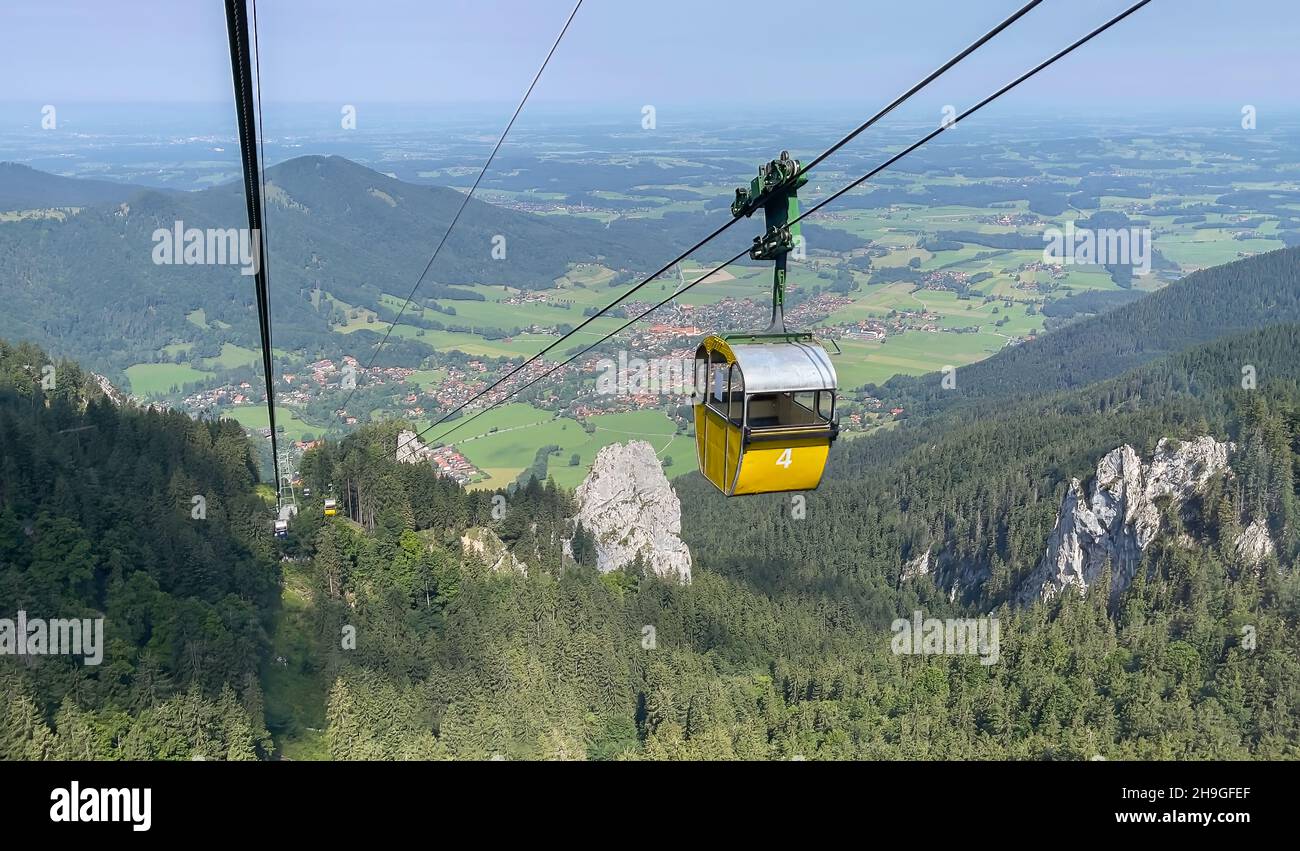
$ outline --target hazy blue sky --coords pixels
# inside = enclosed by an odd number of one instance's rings
[[[534,96],[539,106],[563,102],[614,105],[752,104],[764,98],[879,104],[1019,6],[1018,0],[789,0],[587,0]],[[264,0],[259,7],[265,100],[335,103],[515,101],[572,7],[572,0]],[[1119,112],[1191,105],[1253,103],[1262,109],[1297,105],[1296,81],[1300,78],[1300,3],[1292,0],[1155,0],[1148,7],[1016,94],[1021,105],[1112,107]],[[222,5],[214,0],[130,0],[4,0],[0,13],[0,101],[45,103],[111,101],[214,101],[230,99],[231,87]],[[984,93],[1128,5],[1114,0],[1047,0],[930,95],[935,101],[959,104]]]

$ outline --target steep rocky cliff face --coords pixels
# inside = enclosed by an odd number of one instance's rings
[[[901,581],[908,581],[931,574],[931,562],[932,548],[928,547],[922,553],[904,564],[901,573]]]
[[[1270,536],[1267,524],[1261,520],[1255,520],[1235,538],[1233,545],[1235,552],[1242,562],[1258,570],[1266,558],[1275,555],[1276,548]]]
[[[692,562],[690,551],[681,538],[681,509],[679,500],[668,481],[652,446],[644,441],[632,441],[626,444],[610,444],[599,451],[589,473],[575,494],[578,511],[576,519],[594,539],[598,570],[606,572],[629,566],[640,556],[649,571],[663,577],[675,577],[683,582],[689,582]],[[572,556],[570,542],[566,542],[565,549]]]
[[[118,388],[106,377],[97,373],[91,373],[90,380],[94,387],[116,406],[120,407],[127,403],[128,396]]]
[[[1181,512],[1189,499],[1202,490],[1211,477],[1228,470],[1228,456],[1232,446],[1206,435],[1184,443],[1162,438],[1149,463],[1144,463],[1133,448],[1125,444],[1101,458],[1089,493],[1077,478],[1070,482],[1044,555],[1034,572],[1021,583],[1016,599],[1024,605],[1036,599],[1050,599],[1069,588],[1083,592],[1099,580],[1108,561],[1111,567],[1111,593],[1118,593],[1130,584],[1143,552],[1161,530],[1161,504],[1167,499],[1170,510]],[[1256,536],[1247,545],[1253,552],[1265,547]]]
[[[419,440],[416,432],[409,430],[401,430],[398,435],[395,459],[400,463],[415,464],[427,461],[432,449]]]
[[[477,559],[492,572],[527,574],[527,564],[510,551],[493,530],[483,527],[469,528],[460,540],[463,554]]]

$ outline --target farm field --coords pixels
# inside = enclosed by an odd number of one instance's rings
[[[446,371],[441,369],[429,369],[427,370],[419,370],[412,374],[408,380],[412,384],[421,390],[426,391],[439,385],[446,378]]]
[[[222,346],[221,353],[216,357],[204,359],[204,366],[210,370],[231,369],[241,366],[258,363],[261,356],[258,351],[226,342]]]
[[[195,344],[192,342],[183,342],[179,343],[175,343],[165,346],[162,350],[163,354],[169,357],[173,357],[181,354],[185,354],[192,350]]]
[[[306,422],[300,418],[295,411],[276,405],[276,425],[281,428],[284,436],[291,440],[304,440],[322,433],[323,429]],[[221,416],[234,419],[246,428],[255,430],[267,428],[270,423],[266,405],[244,405],[221,411]]]
[[[991,333],[960,334],[937,332],[910,331],[904,334],[887,338],[887,342],[848,340],[837,341],[842,353],[831,355],[842,388],[851,389],[870,383],[879,384],[896,375],[917,375],[940,371],[946,366],[958,367],[984,359],[1002,348],[1007,341]]]
[[[145,398],[156,398],[170,395],[187,384],[207,379],[212,373],[198,370],[186,364],[158,363],[156,364],[137,364],[126,369],[131,394]]]
[[[1236,240],[1232,238],[1230,230],[1207,229],[1185,234],[1175,234],[1160,237],[1157,244],[1164,255],[1189,270],[1198,269],[1220,264],[1236,258],[1238,252],[1260,253],[1283,247],[1281,240],[1263,239]]]
[[[560,446],[560,451],[549,458],[548,472],[561,486],[574,487],[581,482],[599,450],[610,443],[639,439],[651,443],[662,459],[673,458],[672,464],[664,471],[671,477],[690,471],[694,462],[694,445],[689,437],[675,434],[673,423],[662,413],[655,411],[638,411],[597,415],[589,419],[595,430],[589,435],[578,421],[568,417],[555,418],[547,413],[523,404],[511,404],[483,416],[467,427],[468,436],[456,434],[447,439],[473,463],[492,477],[475,485],[484,488],[502,487],[531,465],[539,448],[549,445]],[[580,457],[577,466],[569,463],[575,453]]]

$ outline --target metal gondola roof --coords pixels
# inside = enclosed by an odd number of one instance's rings
[[[827,352],[819,344],[800,341],[774,343],[729,343],[713,335],[700,348],[716,349],[727,355],[728,362],[739,363],[744,381],[745,393],[790,392],[837,388],[836,371]]]

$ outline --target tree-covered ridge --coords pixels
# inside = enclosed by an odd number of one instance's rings
[[[996,411],[1008,399],[1072,389],[1116,376],[1146,363],[1228,335],[1246,332],[1266,325],[1300,321],[1300,247],[1279,250],[1193,273],[1155,293],[1099,315],[1088,317],[1027,344],[1004,350],[992,358],[960,368],[954,389],[945,388],[936,375],[891,378],[878,392],[918,413],[929,413],[964,406],[971,414]]]
[[[138,190],[123,202],[91,204],[69,218],[13,222],[0,229],[0,259],[8,308],[0,316],[0,337],[31,340],[119,379],[126,365],[157,360],[159,352],[179,338],[197,335],[201,349],[216,352],[224,340],[255,349],[259,341],[251,280],[235,265],[200,263],[155,264],[155,233],[160,230],[247,228],[243,185],[237,182],[191,193]],[[278,347],[316,352],[367,354],[381,329],[365,329],[342,341],[331,334],[333,303],[319,294],[395,317],[379,300],[384,293],[405,297],[428,261],[431,248],[465,199],[458,190],[405,183],[340,157],[306,156],[267,169],[269,266],[272,271],[271,305]],[[635,233],[614,237],[601,223],[580,217],[550,217],[508,209],[472,199],[420,290],[420,298],[482,298],[474,292],[447,286],[457,284],[508,285],[525,289],[547,288],[574,263],[606,261],[615,268],[649,272],[670,258],[658,244]],[[416,346],[401,363],[418,361],[426,347]],[[186,320],[202,308],[203,324]],[[504,254],[492,252],[502,237]]]
[[[806,519],[792,517],[789,496],[722,502],[691,476],[682,481],[685,531],[700,570],[685,587],[622,571],[599,576],[579,566],[540,563],[525,576],[491,574],[468,559],[457,569],[455,530],[436,522],[434,535],[380,521],[375,532],[326,525],[314,543],[321,574],[318,606],[316,661],[329,685],[327,746],[335,758],[1025,758],[1204,758],[1297,757],[1300,738],[1300,588],[1295,559],[1295,468],[1300,447],[1300,368],[1293,362],[1300,326],[1286,325],[1221,340],[1080,391],[1035,399],[976,423],[949,418],[848,444],[838,451],[834,476],[808,498]],[[1114,603],[1098,592],[1016,610],[1007,602],[1011,587],[1039,560],[1068,476],[1087,475],[1099,456],[1125,441],[1148,451],[1160,437],[1208,433],[1234,439],[1233,480],[1216,480],[1201,499],[1192,529],[1177,518],[1146,552],[1136,580]],[[1001,620],[1001,659],[986,667],[973,657],[899,656],[891,652],[889,623],[918,609],[933,617],[988,610]],[[953,601],[927,577],[901,582],[901,563],[921,546],[943,547],[983,572],[973,595]],[[1230,545],[1243,522],[1264,519],[1280,551],[1257,572]],[[479,512],[473,521],[506,530],[538,509],[512,505],[501,520]],[[337,648],[342,625],[357,627],[357,650]],[[1240,363],[1256,367],[1259,388],[1242,389]],[[386,476],[375,454],[370,475]]]
[[[3,397],[4,476],[25,501],[0,503],[18,519],[80,492],[69,485],[39,488],[29,456],[57,472],[84,469],[101,490],[61,512],[82,527],[96,565],[106,539],[143,553],[162,550],[154,534],[187,535],[245,557],[249,570],[208,574],[202,545],[147,573],[115,563],[133,582],[159,585],[135,646],[113,650],[141,662],[111,687],[100,683],[111,666],[88,673],[44,659],[35,672],[7,663],[0,739],[6,756],[268,756],[265,727],[289,737],[302,727],[276,695],[247,683],[260,658],[315,686],[325,756],[341,759],[669,759],[1292,758],[1300,756],[1300,581],[1295,570],[1294,476],[1300,445],[1300,367],[1293,362],[1300,326],[1286,325],[1222,339],[1081,390],[1034,398],[972,423],[953,413],[839,446],[828,481],[807,497],[807,517],[792,517],[790,496],[720,501],[693,475],[678,484],[696,569],[688,586],[665,582],[634,568],[601,575],[559,546],[574,512],[571,494],[535,479],[499,492],[465,492],[428,467],[391,461],[399,423],[372,427],[308,453],[301,469],[314,494],[338,497],[341,516],[326,520],[315,497],[294,520],[282,554],[306,591],[301,645],[273,661],[263,633],[278,575],[265,559],[265,510],[255,503],[247,443],[224,424],[108,407],[71,393],[46,405],[22,365],[43,361],[33,349],[5,355],[7,383],[25,388]],[[1065,480],[1089,471],[1099,455],[1126,441],[1146,452],[1157,439],[1205,433],[1235,440],[1234,479],[1215,481],[1189,529],[1179,519],[1147,549],[1134,583],[1114,602],[1095,592],[1019,609],[1006,602],[1011,585],[1040,556]],[[889,622],[918,610],[936,618],[989,612],[1000,620],[998,662],[984,666],[976,656],[897,655]],[[104,502],[167,501],[176,465],[227,504],[248,504],[247,527],[227,522],[227,542],[187,534],[189,498],[143,523],[99,516]],[[953,599],[927,577],[901,582],[900,564],[922,545],[941,547],[988,571],[969,599]],[[1262,517],[1279,544],[1279,556],[1256,572],[1227,547],[1235,526]],[[490,570],[461,540],[484,528],[505,542],[528,568]],[[85,608],[123,619],[112,567],[81,593]],[[146,672],[143,658],[177,659],[175,635],[201,610],[209,632],[160,675]],[[65,422],[95,424],[107,432],[95,456],[54,443]],[[5,568],[3,600],[57,569],[27,554],[23,569]],[[194,652],[219,646],[228,623],[247,649],[244,668]],[[1242,388],[1240,363],[1255,366],[1258,388]],[[133,476],[161,465],[169,475]],[[25,552],[37,545],[8,535]],[[74,553],[75,534],[59,546]]]
[[[43,172],[20,163],[0,162],[0,211],[25,210],[83,206],[90,204],[120,203],[144,190],[141,186],[110,181],[67,177]]]
[[[96,667],[71,656],[0,656],[0,689],[4,695],[0,758],[131,758],[254,758],[268,752],[270,742],[263,728],[258,667],[266,646],[266,630],[277,602],[278,571],[269,540],[269,508],[254,493],[256,471],[246,436],[234,422],[197,422],[181,414],[117,407],[87,388],[86,377],[74,363],[54,364],[53,387],[43,390],[41,380],[49,358],[35,346],[0,343],[0,617],[13,619],[19,609],[32,618],[103,618],[104,658]]]
[[[1297,757],[1296,587],[1232,581],[1211,563],[1169,556],[1127,595],[1119,622],[1107,615],[1102,601],[1067,598],[1056,608],[1002,613],[1001,663],[983,667],[972,657],[900,656],[889,652],[889,632],[866,629],[836,606],[803,598],[777,601],[710,573],[686,588],[648,580],[612,582],[571,571],[560,577],[462,579],[443,628],[421,628],[399,606],[383,612],[388,633],[398,630],[403,648],[422,648],[399,657],[356,655],[341,661],[329,695],[329,748],[333,758],[522,758],[773,759],[1164,758]],[[1240,647],[1242,625],[1256,629],[1256,650]],[[656,648],[642,644],[645,627],[655,626]],[[322,627],[324,646],[335,622]]]
[[[849,599],[794,584],[765,594],[746,575],[719,576],[712,553],[699,557],[697,579],[684,587],[628,570],[601,575],[579,565],[538,563],[526,576],[497,572],[459,555],[454,524],[412,529],[415,506],[397,501],[381,513],[372,533],[353,523],[311,521],[315,605],[310,614],[311,651],[296,661],[325,683],[328,755],[342,759],[509,759],[1070,758],[1227,758],[1300,756],[1296,641],[1300,596],[1295,574],[1241,572],[1212,548],[1184,549],[1163,541],[1149,552],[1142,575],[1113,607],[1098,593],[1022,610],[1001,607],[1000,663],[984,667],[975,657],[899,656],[890,651],[891,633]],[[534,514],[564,509],[537,486],[502,518],[474,517],[504,534]],[[915,606],[934,616],[954,613],[934,591],[907,592],[883,604],[908,617]],[[775,543],[770,559],[801,563],[790,547]],[[370,459],[379,477],[400,474],[377,455]],[[345,649],[338,638],[355,628],[355,649]]]
[[[1006,600],[1040,558],[1071,476],[1088,481],[1100,456],[1128,442],[1146,457],[1161,437],[1189,439],[1206,433],[1238,444],[1230,463],[1238,475],[1231,484],[1215,483],[1205,498],[1203,537],[1216,541],[1227,559],[1232,540],[1221,540],[1220,523],[1235,530],[1257,519],[1268,524],[1284,565],[1294,562],[1298,544],[1294,470],[1300,445],[1300,367],[1293,357],[1300,340],[1300,325],[1282,325],[1208,344],[1084,389],[1038,397],[972,418],[961,409],[836,447],[829,463],[827,481],[807,498],[807,519],[793,519],[789,495],[717,502],[692,478],[682,482],[684,533],[693,550],[716,570],[751,581],[766,590],[810,588],[855,602],[881,624],[894,616],[892,589],[900,587],[903,564],[930,549],[966,579],[957,590],[968,602],[986,609]],[[1253,366],[1259,387],[1243,390],[1241,367]],[[716,529],[730,530],[724,538],[709,533]]]

